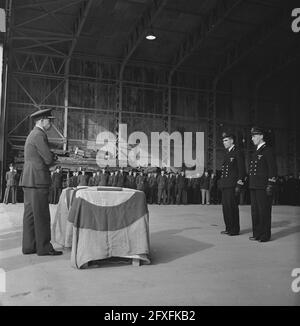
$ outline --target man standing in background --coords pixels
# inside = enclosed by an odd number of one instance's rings
[[[3,203],[7,204],[9,203],[9,199],[11,196],[12,204],[16,204],[17,198],[16,199],[17,189],[17,173],[12,163],[9,166],[9,171],[6,172],[6,189],[5,191]]]

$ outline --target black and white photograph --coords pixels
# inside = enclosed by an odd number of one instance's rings
[[[0,306],[12,307],[95,306],[99,308],[98,321],[142,322],[149,321],[201,321],[200,307],[300,306],[300,127],[300,1],[293,0],[0,0]]]

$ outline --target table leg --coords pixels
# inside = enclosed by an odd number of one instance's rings
[[[133,258],[132,261],[132,265],[135,266],[140,266],[140,259]]]

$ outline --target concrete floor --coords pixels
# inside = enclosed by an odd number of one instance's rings
[[[21,254],[22,221],[23,205],[0,204],[0,267],[6,271],[6,293],[0,293],[0,305],[82,305],[135,306],[164,305],[185,306],[208,305],[300,305],[300,293],[293,293],[291,286],[293,279],[291,273],[294,268],[300,268],[300,207],[277,206],[273,207],[272,233],[272,241],[264,244],[247,240],[251,233],[250,206],[240,206],[241,235],[234,237],[219,234],[224,229],[220,205],[205,206],[197,205],[164,206],[150,205],[151,256],[152,264],[136,267],[125,261],[107,261],[101,267],[82,270],[73,269],[70,265],[70,250],[65,250],[62,256],[55,257],[30,255],[26,256]],[[53,217],[57,206],[50,204]]]

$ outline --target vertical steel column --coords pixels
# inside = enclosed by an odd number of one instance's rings
[[[9,44],[10,42],[9,35],[10,37],[11,24],[12,4],[12,0],[7,0],[5,4],[6,20],[6,31],[5,38],[3,46],[3,69],[2,73],[3,77],[1,76],[3,83],[1,92],[2,96],[0,106],[1,104],[0,113],[0,173],[0,197],[1,201],[4,189],[4,176],[6,165],[6,149],[7,151],[6,134],[7,128],[6,124],[7,116],[6,118],[7,106],[7,97],[8,75],[8,71],[10,55],[10,48]]]
[[[68,124],[68,108],[69,100],[68,102],[69,96],[69,81],[70,63],[71,59],[84,25],[93,2],[93,0],[86,0],[81,3],[76,19],[73,23],[73,31],[74,31],[72,40],[71,45],[69,49],[65,64],[65,69],[64,73],[65,77],[65,87],[64,110],[64,142],[63,149],[67,151],[67,146]]]
[[[171,106],[172,106],[171,100],[172,84],[172,75],[170,74],[168,78],[168,84],[167,88],[164,89],[163,97],[163,101],[164,125],[165,130],[170,134],[171,132],[171,116],[172,110]]]
[[[69,63],[70,61],[68,57],[66,64],[65,74],[64,101],[64,129],[63,133],[64,139],[63,150],[65,151],[67,150],[68,142],[67,143],[68,135],[68,114],[69,112],[68,108],[69,104],[68,98],[69,100]],[[67,67],[68,65],[68,69]]]
[[[207,158],[206,163],[207,169],[212,169],[215,173],[216,169],[216,149],[217,143],[216,132],[217,134],[216,125],[216,117],[217,101],[216,103],[217,97],[217,87],[218,79],[215,79],[213,83],[212,91],[208,93],[208,104],[207,102],[208,117],[207,150],[208,155]]]

